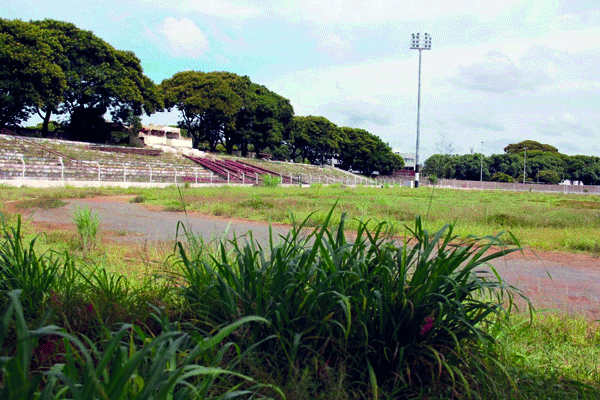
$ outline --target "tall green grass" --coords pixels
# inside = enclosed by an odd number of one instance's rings
[[[359,221],[356,239],[348,240],[345,233],[345,214],[337,226],[330,225],[334,210],[330,210],[320,227],[307,233],[306,220],[295,224],[291,231],[278,242],[273,235],[265,248],[250,237],[220,242],[214,251],[201,251],[197,244],[191,256],[183,244],[179,243],[180,271],[175,277],[181,284],[181,292],[201,319],[214,324],[230,323],[243,316],[260,315],[269,321],[270,325],[254,326],[249,333],[251,340],[270,361],[272,368],[290,370],[305,368],[307,360],[316,357],[322,365],[343,365],[350,380],[369,387],[375,398],[381,386],[388,391],[412,391],[449,383],[468,391],[468,380],[460,366],[479,360],[481,369],[495,356],[495,339],[486,332],[490,325],[508,317],[514,295],[521,295],[516,288],[505,285],[488,262],[515,250],[494,247],[501,244],[500,237],[459,239],[450,224],[435,232],[425,230],[419,217],[402,243],[386,238],[384,222],[368,228],[369,223]],[[277,341],[267,340],[274,335]]]
[[[82,209],[76,209],[72,217],[75,224],[81,240],[81,246],[85,253],[89,252],[96,246],[98,239],[98,232],[100,221],[97,213],[93,213],[90,208],[84,208]]]
[[[109,272],[95,254],[84,257],[51,251],[40,252],[38,239],[24,240],[20,218],[4,224],[0,237],[1,282],[0,301],[0,398],[66,399],[219,398],[280,398],[284,392],[288,400],[335,399],[600,399],[600,382],[597,361],[600,336],[595,322],[569,319],[534,319],[511,316],[514,297],[522,294],[504,283],[487,262],[512,251],[501,244],[519,242],[510,235],[481,237],[458,235],[455,224],[431,230],[417,217],[404,228],[407,233],[402,239],[393,239],[390,225],[372,220],[352,220],[334,209],[293,220],[294,228],[286,235],[258,243],[251,235],[209,244],[190,232],[181,238],[174,254],[162,264],[171,272],[170,276],[127,277]],[[357,229],[348,235],[348,225]]]
[[[49,294],[59,279],[71,265],[69,257],[62,258],[51,252],[37,253],[36,246],[37,236],[27,244],[23,242],[21,218],[19,214],[15,226],[8,225],[6,220],[2,217],[2,241],[0,245],[0,291],[22,290],[25,307],[29,315],[44,308]],[[4,302],[0,301],[0,306],[4,306]]]
[[[1,377],[0,398],[15,400],[48,400],[69,399],[78,400],[157,399],[174,400],[232,398],[248,395],[251,391],[241,389],[235,384],[224,385],[217,378],[225,376],[234,381],[253,381],[250,377],[219,367],[226,353],[223,349],[229,349],[233,345],[224,342],[225,338],[240,327],[253,322],[266,322],[259,317],[248,317],[222,328],[212,338],[166,329],[157,336],[148,336],[138,326],[125,324],[113,331],[107,331],[100,342],[86,336],[70,334],[53,325],[48,325],[35,329],[28,328],[19,297],[21,293],[18,289],[8,293],[8,306],[2,315],[0,327],[0,341],[3,345],[0,366]],[[11,329],[15,330],[16,338],[10,341]],[[219,346],[221,351],[212,351]]]

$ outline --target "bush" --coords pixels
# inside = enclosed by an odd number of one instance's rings
[[[261,179],[263,186],[268,187],[276,187],[280,185],[282,180],[281,181],[281,177],[268,174],[262,174]]]
[[[511,183],[515,182],[514,178],[509,175],[506,174],[501,172],[496,172],[498,173],[493,174],[490,179],[491,181],[502,182],[506,182]]]
[[[537,175],[538,180],[541,182],[551,184],[557,184],[561,182],[561,179],[557,172],[553,170],[540,170]]]
[[[516,289],[505,285],[494,273],[485,274],[478,270],[489,261],[507,254],[513,250],[489,251],[501,241],[497,236],[483,242],[473,237],[459,240],[450,224],[436,232],[427,232],[418,216],[410,236],[400,245],[384,237],[385,224],[376,224],[373,230],[367,229],[367,223],[359,222],[355,241],[348,241],[344,233],[346,218],[344,214],[337,228],[330,228],[333,209],[325,217],[322,225],[307,235],[305,229],[310,217],[298,224],[276,246],[272,237],[265,251],[252,239],[222,241],[211,254],[196,251],[191,258],[179,243],[180,273],[174,277],[179,283],[183,278],[182,293],[201,320],[217,325],[234,321],[241,316],[258,315],[267,319],[271,325],[254,326],[248,333],[248,338],[276,370],[302,370],[312,360],[323,365],[344,365],[350,381],[361,382],[375,390],[382,385],[388,390],[415,386],[423,388],[447,378],[459,386],[464,379],[459,365],[491,356],[495,341],[484,328],[507,316]],[[438,370],[449,372],[439,376]],[[276,341],[264,341],[274,336]]]
[[[134,203],[144,203],[145,201],[145,197],[141,195],[137,195],[129,202]]]
[[[84,209],[76,209],[76,210],[73,216],[73,221],[75,222],[81,241],[83,251],[86,253],[94,248],[97,242],[97,237],[100,220],[99,219],[97,213],[92,213],[91,209],[86,208]]]

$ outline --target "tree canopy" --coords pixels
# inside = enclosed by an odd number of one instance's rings
[[[558,153],[558,149],[555,147],[547,144],[543,144],[539,142],[531,140],[526,140],[514,144],[510,144],[504,148],[505,153],[512,154],[519,153],[523,153],[526,147],[528,152],[536,150],[541,151]]]
[[[65,73],[58,64],[59,55],[63,50],[58,40],[54,37],[45,35],[43,31],[33,24],[17,20],[10,20],[0,19],[0,128],[10,125],[17,125],[30,117],[37,107],[41,107],[48,102],[60,103],[66,87]]]
[[[284,133],[292,119],[294,112],[293,108],[289,100],[271,91],[264,86],[253,83],[251,83],[245,99],[244,107],[240,111],[237,116],[237,126],[240,133],[242,155],[246,156],[248,144],[250,144],[254,147],[254,151],[258,154],[265,148],[271,148],[279,146],[282,142]]]
[[[162,102],[153,82],[143,74],[140,61],[132,52],[117,50],[91,32],[80,29],[70,23],[47,19],[31,22],[46,32],[47,36],[55,37],[62,46],[65,57],[60,65],[66,76],[67,84],[63,101],[59,103],[47,102],[40,112],[46,122],[52,114],[67,114],[71,121],[71,131],[79,136],[88,134],[80,134],[81,130],[87,131],[92,135],[97,134],[101,137],[92,138],[92,141],[102,141],[102,134],[85,126],[88,119],[98,121],[98,115],[102,116],[107,112],[111,113],[113,121],[124,122],[130,115],[139,116],[145,113],[149,115],[162,108]]]
[[[237,116],[244,106],[246,96],[251,84],[250,79],[246,76],[241,76],[227,72],[212,72],[186,71],[175,74],[172,78],[164,80],[159,87],[164,97],[165,107],[169,109],[176,108],[181,114],[180,127],[186,129],[192,138],[194,148],[198,148],[201,142],[207,142],[210,150],[215,151],[218,143],[223,143],[228,153],[232,152],[233,147],[239,139],[236,129]]]
[[[342,139],[340,142],[339,158],[342,168],[347,169],[351,168],[359,171],[366,175],[370,175],[376,171],[383,175],[391,174],[395,170],[401,169],[404,165],[404,161],[402,157],[394,153],[389,145],[385,143],[377,136],[372,134],[365,130],[356,128],[342,127]]]
[[[294,116],[287,130],[284,138],[284,142],[290,150],[290,158],[295,160],[298,156],[303,160],[307,160],[314,164],[324,164],[329,160],[337,156],[342,138],[342,131],[338,126],[322,116]]]
[[[26,119],[36,110],[43,119],[43,132],[47,132],[50,119],[53,114],[66,115],[70,122],[71,131],[77,138],[94,141],[107,139],[97,130],[107,128],[102,123],[105,112],[110,112],[114,122],[125,122],[133,116],[148,115],[162,108],[162,102],[153,82],[143,74],[140,61],[132,52],[117,50],[91,32],[80,29],[70,23],[47,19],[42,21],[27,22],[0,20],[0,95],[2,99],[0,120],[5,124],[17,124]],[[99,124],[103,126],[94,129]]]
[[[571,156],[560,153],[555,147],[537,142],[528,140],[506,146],[504,154],[494,154],[488,157],[483,157],[483,180],[489,179],[507,181],[511,180],[522,181],[524,169],[526,180],[553,184],[558,183],[564,179],[581,182],[587,185],[600,184],[600,157],[579,155]],[[474,180],[479,180],[479,175],[481,168],[481,155],[474,154],[470,155],[453,156],[434,154],[425,161],[423,169],[424,174],[435,175],[439,178]],[[528,147],[527,156],[525,160],[524,147]]]

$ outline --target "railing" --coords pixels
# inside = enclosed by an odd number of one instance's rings
[[[591,194],[600,195],[600,186],[568,185],[538,184],[540,183],[521,183],[517,182],[511,183],[506,182],[476,181],[450,180],[446,179],[439,179],[434,186],[438,187],[460,189],[483,190],[525,191],[545,193],[580,194]],[[433,186],[430,182],[429,185]]]
[[[0,184],[19,185],[42,187],[46,186],[69,185],[113,186],[142,185],[150,186],[187,183],[194,184],[257,184],[260,174],[247,171],[237,175],[227,171],[223,173],[225,177],[197,168],[183,168],[165,164],[158,165],[152,164],[106,163],[83,161],[75,163],[58,158],[54,159],[28,158],[21,155],[5,156],[0,155]],[[358,177],[346,177],[308,174],[302,177],[291,175],[286,176],[286,182],[312,184],[357,186],[361,185],[377,187],[387,184],[392,185],[400,185],[404,182],[397,180],[370,180]],[[274,176],[284,176],[274,172]],[[218,169],[218,164],[212,167]]]

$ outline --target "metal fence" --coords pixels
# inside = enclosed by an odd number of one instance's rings
[[[509,183],[505,182],[473,181],[439,179],[435,185],[429,183],[430,186],[458,189],[485,190],[500,190],[507,191],[551,193],[564,194],[577,194],[600,195],[600,186],[566,185],[540,184],[538,183]]]

